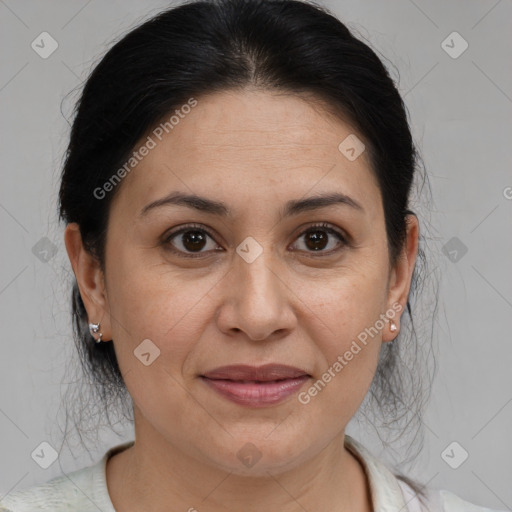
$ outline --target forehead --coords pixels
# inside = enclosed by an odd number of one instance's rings
[[[377,183],[370,167],[366,150],[352,162],[339,150],[339,145],[349,137],[357,136],[350,125],[327,114],[321,105],[290,94],[278,94],[254,91],[225,91],[198,98],[195,106],[174,117],[172,124],[162,125],[171,118],[172,113],[149,134],[153,142],[152,148],[123,180],[121,196],[140,207],[176,189],[202,195],[210,195],[213,190],[226,201],[236,189],[238,198],[248,202],[263,192],[268,197],[284,197],[283,193],[297,198],[320,187],[323,191],[336,187],[339,192],[359,197],[361,203],[379,194]]]
[[[315,103],[290,93],[279,94],[256,90],[242,91],[224,91],[199,98],[196,106],[172,129],[173,141],[169,141],[171,146],[180,146],[183,152],[190,151],[197,157],[203,159],[212,159],[216,157],[211,151],[222,149],[221,156],[232,158],[237,154],[259,156],[263,158],[277,156],[309,155],[313,158],[323,158],[338,147],[340,135],[353,133],[353,129],[341,120],[335,120],[325,112],[319,101]]]

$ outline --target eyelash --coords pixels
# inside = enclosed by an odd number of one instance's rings
[[[166,236],[163,242],[169,245],[168,250],[183,257],[192,258],[204,257],[205,252],[193,253],[187,253],[174,248],[170,242],[176,236],[185,232],[197,230],[205,233],[214,240],[213,234],[207,229],[197,224],[190,224],[184,226],[178,230],[173,232]],[[338,247],[329,251],[320,251],[316,253],[313,251],[306,251],[317,257],[329,256],[339,251],[348,244],[346,237],[339,231],[327,223],[318,223],[310,226],[299,234],[297,238],[298,239],[316,228],[320,228],[331,234],[337,236],[342,247]]]

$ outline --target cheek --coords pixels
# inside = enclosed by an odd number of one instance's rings
[[[376,264],[361,265],[357,270],[353,268],[343,268],[335,273],[331,272],[329,276],[320,280],[297,280],[293,289],[304,305],[302,310],[307,316],[303,323],[304,328],[316,326],[320,331],[315,334],[311,333],[311,338],[319,343],[324,343],[326,348],[330,347],[339,350],[366,329],[374,325],[381,314],[385,312],[387,291],[385,285],[387,277],[384,265]]]
[[[340,425],[346,425],[357,411],[373,380],[378,362],[382,339],[380,331],[373,329],[381,312],[377,293],[366,295],[359,290],[359,294],[340,293],[336,300],[324,301],[320,307],[316,308],[309,319],[308,336],[314,338],[319,355],[316,362],[314,376],[309,386],[304,389],[299,397],[299,402],[310,409],[313,417],[321,418],[324,425],[329,424],[334,430]]]
[[[316,377],[321,380],[317,387],[323,396],[322,403],[327,407],[334,405],[339,410],[355,412],[370,385],[375,373],[381,347],[383,322],[381,316],[386,310],[386,277],[384,265],[366,266],[364,271],[348,270],[342,275],[318,286],[302,285],[300,293],[307,307],[303,308],[305,316],[302,321],[308,337],[314,341],[321,355],[316,366]],[[317,392],[312,390],[313,395]]]
[[[122,256],[123,252],[119,250],[116,254],[116,265],[107,270],[108,280],[108,295],[112,324],[113,338],[116,342],[116,352],[119,351],[119,362],[131,365],[134,350],[145,340],[149,339],[157,347],[166,365],[173,368],[179,368],[198,338],[205,319],[205,305],[209,304],[208,293],[219,278],[211,275],[193,279],[180,277],[165,264],[148,266],[147,261]]]
[[[185,389],[187,385],[183,377],[183,368],[200,334],[201,324],[200,316],[204,318],[204,307],[201,315],[201,300],[212,286],[200,280],[194,283],[181,282],[162,266],[150,269],[141,262],[118,257],[115,268],[108,270],[109,303],[111,307],[112,328],[117,359],[129,392],[135,404],[151,423],[169,431],[171,425],[173,431],[187,430],[190,426],[182,425],[178,418],[185,418],[197,412]]]

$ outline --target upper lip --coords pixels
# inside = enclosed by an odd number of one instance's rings
[[[269,381],[296,378],[303,376],[310,376],[307,372],[300,368],[279,364],[268,364],[257,367],[248,365],[232,365],[220,367],[203,374],[203,377],[211,379],[233,380],[246,381]]]

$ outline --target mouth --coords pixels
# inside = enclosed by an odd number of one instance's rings
[[[279,364],[268,364],[258,367],[247,365],[235,365],[225,366],[206,372],[203,376],[210,379],[238,381],[243,381],[266,382],[297,378],[303,376],[310,376],[305,370],[295,367]]]
[[[212,389],[225,398],[237,404],[252,407],[263,407],[279,403],[300,389],[306,381],[312,376],[303,369],[279,364],[268,364],[258,367],[243,365],[234,365],[221,367],[207,372],[201,376],[202,380]]]

